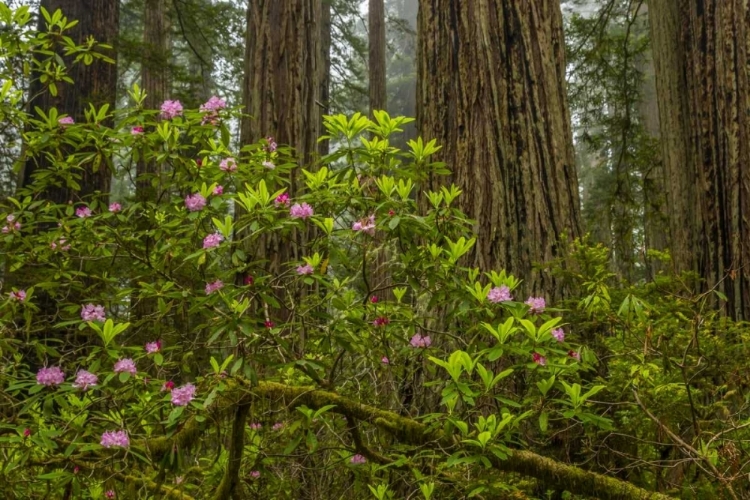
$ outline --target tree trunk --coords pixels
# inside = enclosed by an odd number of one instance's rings
[[[384,0],[369,0],[368,22],[369,30],[369,43],[368,50],[369,72],[369,104],[371,117],[373,110],[387,110],[386,77],[386,33]]]
[[[485,271],[505,269],[524,280],[524,292],[558,297],[561,291],[547,272],[532,270],[532,264],[546,262],[563,254],[558,240],[566,232],[571,238],[580,236],[579,196],[566,91],[562,19],[559,2],[555,0],[420,0],[417,119],[421,135],[427,139],[436,139],[443,148],[437,156],[453,171],[447,178],[431,178],[428,187],[434,190],[441,184],[452,182],[464,191],[459,205],[476,223],[477,243],[468,263]]]
[[[62,57],[70,70],[69,75],[73,80],[73,85],[62,82],[57,84],[58,96],[52,96],[38,78],[33,79],[30,86],[29,95],[34,96],[30,104],[30,111],[39,106],[46,114],[52,107],[57,108],[59,114],[70,115],[77,123],[85,120],[84,112],[91,104],[98,108],[107,103],[112,110],[115,104],[117,77],[117,65],[97,59],[91,65],[85,65],[81,62],[72,66],[72,57]],[[51,15],[59,8],[69,21],[77,20],[78,24],[66,33],[77,44],[84,44],[90,35],[98,42],[113,45],[117,38],[119,23],[119,2],[107,0],[43,0],[41,4]],[[82,166],[81,190],[75,193],[64,187],[49,189],[45,194],[45,198],[57,203],[66,203],[73,198],[82,199],[98,192],[105,202],[108,195],[112,173],[105,167],[94,172],[93,165],[86,164]],[[31,184],[33,172],[48,168],[46,159],[42,156],[26,160],[21,178],[20,187],[26,187]],[[40,14],[40,31],[46,31],[45,20]],[[116,51],[110,49],[106,55],[116,60]],[[112,126],[112,121],[108,120],[104,125]]]
[[[317,139],[322,121],[319,103],[323,75],[321,42],[322,0],[257,0],[248,4],[243,103],[245,116],[241,125],[241,145],[252,144],[267,136],[275,137],[277,144],[292,146],[299,167],[310,169],[318,153]],[[287,240],[281,241],[278,237],[268,238],[258,243],[258,248],[246,249],[251,258],[269,259],[267,271],[273,274],[288,270],[288,264],[300,260],[299,248],[311,235],[296,232]],[[292,171],[288,192],[292,198],[301,190],[301,174],[298,168]],[[277,313],[283,318],[287,318],[288,312],[283,310]],[[242,212],[239,206],[235,216],[240,217]],[[287,297],[278,296],[281,303]]]
[[[743,0],[665,0],[651,4],[650,9],[662,137],[662,153],[665,169],[673,253],[678,270],[695,270],[704,281],[700,290],[716,289],[726,295],[725,312],[734,319],[750,319],[750,124],[747,116],[750,93],[748,74],[748,10]]]

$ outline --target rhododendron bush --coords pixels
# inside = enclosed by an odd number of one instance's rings
[[[549,433],[572,426],[606,427],[609,422],[590,409],[588,400],[604,387],[591,385],[585,375],[594,359],[586,348],[571,342],[562,313],[542,297],[521,295],[523,276],[463,267],[462,258],[475,243],[470,222],[453,204],[462,193],[453,186],[427,192],[422,183],[428,174],[445,172],[445,166],[430,161],[439,145],[417,139],[400,151],[390,143],[407,119],[378,113],[373,121],[359,115],[325,117],[326,139],[334,152],[300,165],[293,151],[268,137],[239,148],[230,133],[238,112],[216,96],[195,110],[169,99],[158,111],[142,108],[144,94],[135,86],[129,93],[129,108],[88,110],[86,122],[74,122],[50,108],[15,114],[27,128],[24,161],[46,160],[47,166],[1,208],[5,226],[0,237],[4,269],[0,377],[0,485],[19,498],[298,498],[298,488],[315,488],[323,498],[461,497],[471,493],[495,498],[520,482],[516,472],[552,486],[577,473],[570,489],[590,493],[614,480],[556,463],[526,450]],[[131,183],[138,162],[157,164],[157,173],[137,180],[152,187],[153,199],[76,194],[85,169],[109,169],[121,183]],[[72,194],[64,204],[51,202],[49,192],[66,185]],[[103,124],[113,115],[115,127]]]

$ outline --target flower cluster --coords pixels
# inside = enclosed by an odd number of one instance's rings
[[[67,117],[62,117],[58,119],[58,124],[64,126],[72,125],[75,123],[73,118],[69,116],[65,116]]]
[[[362,220],[353,223],[352,228],[355,231],[361,231],[366,233],[370,235],[374,235],[376,225],[375,224],[375,215],[370,215],[370,216]]]
[[[75,381],[72,385],[74,388],[79,389],[86,391],[90,387],[94,386],[98,384],[98,376],[85,370],[78,370]]]
[[[273,162],[269,161],[263,161],[262,164],[265,167],[270,170],[272,170],[276,168],[276,166]]]
[[[270,136],[266,137],[266,139],[267,144],[266,149],[268,152],[275,152],[277,149],[277,144],[272,136]]]
[[[93,214],[92,213],[91,209],[87,206],[78,207],[75,211],[76,216],[80,218],[85,218],[89,217]]]
[[[171,392],[171,403],[177,406],[185,406],[189,404],[195,397],[196,387],[192,384],[189,383],[185,385],[177,388],[174,388]]]
[[[288,193],[283,193],[281,194],[275,198],[274,202],[275,206],[286,205],[289,203],[289,197]]]
[[[58,367],[55,366],[51,367],[44,367],[38,370],[36,377],[37,383],[41,385],[50,386],[56,386],[62,384],[64,381],[64,372]]]
[[[203,249],[209,249],[214,248],[219,246],[224,239],[220,233],[216,232],[205,237],[203,241]]]
[[[545,357],[538,353],[534,352],[532,356],[532,358],[533,362],[541,366],[545,366],[547,363],[546,357]]]
[[[199,193],[196,193],[191,195],[186,196],[185,200],[185,204],[188,210],[192,212],[199,211],[205,207],[206,203],[206,199]]]
[[[15,220],[15,215],[9,215],[5,219],[9,223],[2,228],[2,233],[7,234],[13,230],[17,230],[16,231],[21,229],[21,224]]]
[[[60,249],[61,251],[65,251],[70,250],[71,247],[70,244],[66,244],[66,239],[64,238],[60,238],[59,240],[55,242],[56,241],[51,242],[50,245],[51,249],[54,250]]]
[[[293,218],[297,218],[306,219],[312,216],[314,212],[311,206],[305,202],[301,204],[294,204],[290,209],[290,216]]]
[[[9,294],[9,298],[17,301],[22,302],[26,300],[27,295],[25,290],[19,290],[17,291],[11,291]]]
[[[365,457],[360,454],[356,454],[351,457],[350,462],[351,464],[358,465],[365,464],[367,461]]]
[[[309,264],[304,264],[306,265],[301,265],[296,268],[296,271],[298,275],[309,275],[313,274],[314,270],[314,268]]]
[[[213,189],[213,193],[215,196],[219,196],[223,194],[224,189],[222,185],[218,185]]]
[[[205,291],[206,295],[209,295],[222,288],[223,288],[224,284],[221,280],[216,280],[215,282],[211,283],[207,283],[205,287]]]
[[[221,161],[219,166],[220,170],[227,172],[232,173],[237,171],[237,165],[235,159],[231,157],[227,157]]]
[[[161,111],[160,117],[167,120],[174,118],[181,115],[183,111],[183,107],[179,100],[165,100],[162,104],[160,109]]]
[[[208,101],[200,106],[200,111],[204,113],[215,113],[226,108],[226,104],[225,100],[216,96],[212,96]]]
[[[117,431],[107,431],[103,433],[101,439],[100,443],[104,448],[119,447],[128,448],[130,444],[129,436],[127,432],[123,430]]]
[[[529,297],[525,303],[527,305],[530,307],[530,312],[533,314],[539,314],[543,312],[546,306],[545,298],[541,297]]]
[[[373,325],[377,327],[383,327],[389,324],[390,322],[389,318],[382,316],[377,318],[373,321]]]
[[[139,135],[144,133],[144,127],[140,126],[135,126],[131,128],[131,135]]]
[[[152,342],[148,343],[145,345],[145,349],[146,353],[151,354],[159,352],[161,349],[161,345],[162,345],[160,340],[159,340]]]
[[[109,210],[109,212],[116,213],[121,211],[122,209],[122,207],[120,203],[114,202],[110,204],[108,208]]]
[[[500,287],[495,287],[490,290],[486,298],[491,302],[496,303],[508,301],[512,300],[509,287],[504,285]]]
[[[259,423],[255,422],[250,424],[249,425],[249,426],[252,430],[257,431],[261,429],[262,427],[263,426]]]
[[[106,317],[104,306],[92,304],[87,304],[82,307],[81,318],[85,321],[97,321],[101,322],[105,321]]]
[[[561,328],[556,328],[558,329],[554,329],[551,331],[551,335],[559,342],[563,342],[565,338],[565,333],[563,329]]]
[[[130,358],[125,358],[117,361],[114,366],[114,373],[128,373],[132,375],[136,375],[137,369],[134,361]]]
[[[410,341],[410,345],[415,348],[427,348],[431,346],[431,338],[428,336],[424,336],[420,334],[415,334]]]

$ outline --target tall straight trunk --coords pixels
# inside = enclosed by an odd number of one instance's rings
[[[147,94],[143,104],[146,109],[158,109],[163,101],[169,96],[168,71],[167,25],[165,0],[146,0],[144,6],[143,56],[141,60],[141,74],[142,90]],[[136,197],[139,202],[156,201],[158,194],[152,183],[154,175],[159,172],[155,162],[141,159],[136,166]]]
[[[485,271],[505,269],[524,280],[524,291],[558,298],[562,290],[548,273],[532,269],[533,263],[543,263],[561,255],[560,238],[564,233],[573,238],[580,235],[579,198],[571,128],[566,94],[562,17],[558,0],[420,0],[417,117],[421,136],[435,140],[444,147],[437,156],[453,171],[449,177],[431,177],[428,187],[435,189],[441,184],[452,182],[464,191],[459,205],[476,223],[477,243],[468,263]]]
[[[319,105],[322,74],[321,26],[322,14],[321,0],[258,0],[248,3],[243,102],[245,116],[241,124],[241,145],[251,144],[267,136],[273,136],[278,144],[292,146],[299,167],[310,169],[319,151],[316,141],[321,127],[321,110]],[[301,257],[299,248],[310,236],[295,232],[290,239],[282,241],[277,237],[267,238],[260,242],[258,249],[248,249],[248,255],[269,260],[268,271],[275,274],[287,270],[290,262],[297,262]],[[293,197],[301,190],[302,176],[298,168],[292,171],[288,193]],[[287,311],[277,313],[286,318]],[[242,215],[241,209],[236,212],[238,217]],[[300,339],[300,346],[304,346],[304,339]],[[280,297],[282,304],[286,297]]]
[[[29,95],[35,96],[30,104],[31,111],[37,106],[47,113],[54,106],[60,115],[67,114],[77,122],[85,121],[85,111],[91,103],[97,108],[109,103],[111,111],[115,104],[117,79],[117,65],[97,59],[89,66],[82,63],[72,65],[72,57],[62,57],[66,64],[70,69],[69,75],[73,80],[72,84],[58,83],[56,96],[51,95],[37,77],[31,80]],[[65,34],[77,44],[84,44],[90,36],[100,43],[114,45],[117,37],[119,24],[119,2],[107,0],[42,0],[41,5],[51,14],[60,9],[69,21],[75,20],[79,23]],[[98,168],[95,172],[93,164],[82,164],[81,191],[73,192],[66,187],[50,188],[45,194],[46,199],[59,203],[65,203],[70,200],[83,199],[96,193],[100,194],[103,200],[107,199],[111,180],[111,172],[106,168]],[[33,173],[48,167],[46,159],[40,156],[26,161],[22,173],[20,186],[25,187],[31,184]],[[116,50],[108,50],[105,54],[116,61]],[[44,18],[40,15],[40,31],[46,31]],[[113,125],[111,121],[104,125]]]
[[[331,13],[332,9],[331,2],[334,0],[322,0],[321,9],[321,23],[320,46],[321,51],[320,68],[321,73],[320,78],[320,102],[322,106],[320,132],[324,129],[322,123],[323,114],[330,114],[330,87],[332,35],[332,20]],[[319,141],[319,154],[323,156],[329,153],[329,140]]]
[[[662,149],[668,198],[673,253],[677,269],[696,271],[704,281],[701,291],[716,289],[728,297],[724,311],[734,319],[750,319],[750,125],[748,114],[750,83],[748,76],[748,10],[744,0],[665,0],[651,3],[650,12],[662,137]]]
[[[369,39],[368,51],[369,81],[369,104],[371,117],[373,110],[386,110],[387,103],[386,80],[386,33],[384,0],[369,0],[368,15]]]

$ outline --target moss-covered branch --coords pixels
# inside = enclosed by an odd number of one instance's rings
[[[460,445],[452,435],[445,435],[440,428],[433,428],[412,419],[358,402],[329,391],[318,390],[314,387],[292,386],[274,382],[260,382],[254,386],[242,379],[236,379],[236,384],[229,384],[229,392],[222,401],[215,404],[214,411],[225,412],[234,405],[230,401],[245,401],[245,397],[277,399],[291,406],[306,406],[312,409],[318,409],[328,405],[336,406],[331,411],[359,421],[366,422],[388,432],[402,444],[440,448],[454,448]],[[572,465],[564,464],[528,451],[512,450],[507,459],[502,460],[492,455],[487,456],[494,468],[499,471],[515,473],[533,478],[547,486],[567,490],[574,494],[592,496],[602,500],[672,500],[669,496],[648,491],[618,479],[582,469]],[[190,419],[182,430],[159,444],[159,448],[169,450],[173,444],[185,444],[197,438],[198,424]]]
[[[235,492],[239,482],[239,473],[244,449],[245,437],[245,427],[250,408],[250,403],[241,403],[237,405],[234,417],[229,452],[229,458],[226,470],[221,482],[214,497],[215,500],[227,500],[235,495]]]

